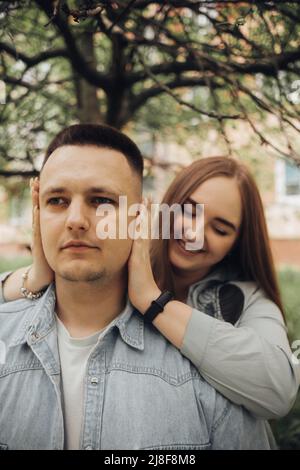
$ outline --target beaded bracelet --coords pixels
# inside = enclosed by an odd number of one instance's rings
[[[25,286],[25,281],[27,280],[29,272],[31,268],[31,265],[25,272],[22,276],[23,280],[21,288],[21,292],[22,296],[28,299],[33,300],[39,299],[44,294],[45,290],[45,289],[42,290],[37,292],[33,292],[28,290]]]

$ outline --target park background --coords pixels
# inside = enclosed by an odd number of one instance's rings
[[[97,1],[21,0],[0,2],[0,272],[30,264],[31,216],[29,179],[38,174],[45,148],[55,134],[65,126],[81,122],[105,123],[123,130],[137,142],[145,157],[145,190],[158,202],[177,172],[196,159],[209,156],[225,155],[239,159],[249,166],[259,186],[264,203],[271,243],[285,308],[290,341],[300,340],[300,131],[299,122],[300,100],[300,46],[299,42],[300,8],[298,2],[262,1],[168,1],[139,0]],[[281,449],[300,449],[300,394],[288,416],[272,424]]]

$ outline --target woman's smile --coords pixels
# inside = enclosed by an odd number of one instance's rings
[[[180,252],[181,253],[186,256],[193,256],[203,254],[207,253],[205,252],[207,251],[203,249],[199,250],[187,250],[185,247],[188,242],[186,242],[181,239],[179,240],[175,240],[176,244],[176,246]]]

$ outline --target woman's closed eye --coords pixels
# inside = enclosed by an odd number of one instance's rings
[[[214,231],[221,236],[225,236],[228,235],[228,232],[224,231],[223,229],[216,227],[214,227]]]

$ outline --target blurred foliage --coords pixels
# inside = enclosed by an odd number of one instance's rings
[[[272,424],[272,428],[275,436],[276,441],[280,449],[285,450],[300,450],[300,392],[298,391],[297,399],[292,409],[289,414],[285,417]]]
[[[12,271],[25,266],[29,265],[31,262],[31,257],[27,257],[22,257],[13,258],[5,257],[0,257],[0,273],[2,273],[8,271]]]
[[[287,269],[279,272],[279,282],[284,304],[289,336],[291,343],[296,340],[300,340],[300,298],[299,294],[300,278],[300,271],[289,269]],[[288,415],[272,425],[277,442],[281,449],[296,449],[300,450],[300,391],[298,391],[298,395],[294,406]],[[299,353],[296,357],[300,358]]]
[[[126,130],[136,128],[138,135],[141,128],[160,134],[168,133],[176,142],[188,144],[190,136],[196,133],[200,139],[205,139],[209,128],[215,128],[223,140],[224,153],[230,153],[230,143],[226,135],[226,122],[234,126],[237,113],[260,144],[266,144],[260,129],[256,133],[257,121],[265,123],[270,115],[275,118],[277,135],[297,130],[292,120],[299,119],[298,80],[300,6],[298,2],[267,2],[249,1],[233,4],[213,2],[165,2],[160,0],[145,2],[103,2],[103,9],[94,16],[90,13],[99,2],[92,0],[49,2],[41,0],[23,0],[18,2],[2,2],[0,6],[0,79],[6,84],[6,102],[0,105],[0,171],[33,172],[38,168],[38,160],[48,142],[61,128],[79,121],[84,114],[86,121],[94,118]],[[282,147],[292,158],[296,158],[293,137],[287,133],[282,140]],[[268,145],[275,144],[271,138]]]
[[[279,282],[281,290],[287,323],[289,333],[289,337],[291,342],[295,340],[300,340],[300,298],[299,294],[300,280],[300,271],[291,269],[287,269],[279,272]]]

